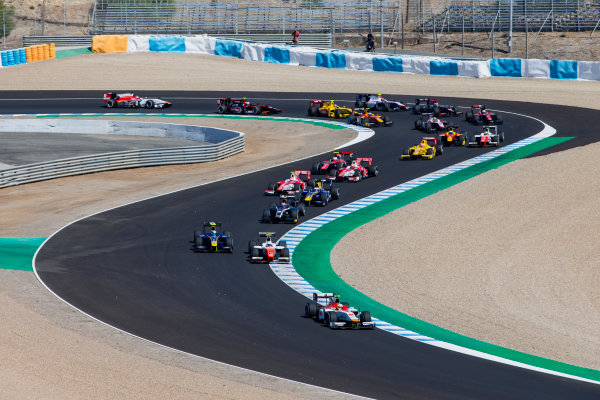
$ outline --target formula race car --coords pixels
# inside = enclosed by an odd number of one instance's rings
[[[279,241],[279,243],[272,242],[276,236],[276,232],[259,232],[258,236],[259,238],[259,243],[252,241],[249,242],[249,247],[250,261],[253,263],[276,263],[283,262],[288,263],[290,260],[289,250],[285,241]],[[264,242],[260,244],[261,238],[267,238]]]
[[[452,125],[447,127],[447,130],[442,132],[439,136],[440,141],[443,146],[452,146],[450,145],[459,146],[465,146],[467,139],[467,132],[461,133],[458,125]]]
[[[254,104],[248,101],[244,98],[235,99],[229,98],[221,98],[217,100],[217,112],[220,114],[243,114],[266,115],[277,114],[283,112],[283,110],[269,105],[264,105]]]
[[[313,293],[313,300],[305,304],[305,318],[313,318],[317,321],[325,324],[332,329],[373,329],[377,326],[372,320],[370,312],[366,311],[360,311],[347,303],[339,301],[339,295],[332,293],[327,293],[321,294]]]
[[[354,111],[350,108],[336,105],[333,100],[326,101],[320,100],[312,100],[309,105],[308,114],[310,116],[319,116],[333,118],[347,118]]]
[[[197,252],[224,252],[233,253],[233,239],[228,231],[221,233],[221,223],[215,222],[204,222],[202,230],[196,230],[194,233],[194,250]]]
[[[358,158],[347,166],[339,170],[331,170],[328,179],[334,179],[337,181],[347,181],[358,182],[369,177],[376,177],[378,174],[378,167],[374,165],[372,158]]]
[[[425,113],[420,115],[419,119],[416,120],[414,125],[416,129],[421,130],[426,132],[439,131],[445,130],[448,124],[448,121],[439,118],[431,113]]]
[[[415,99],[415,106],[413,106],[413,113],[417,114],[424,113],[431,113],[438,117],[443,117],[464,115],[462,111],[457,111],[455,106],[439,104],[436,99],[427,98],[425,99]]]
[[[489,111],[486,109],[485,105],[471,105],[471,111],[465,112],[465,120],[470,123],[488,125],[490,124],[497,125],[503,124],[503,120],[497,113]]]
[[[401,160],[414,159],[418,159],[420,158],[432,160],[435,156],[443,155],[443,148],[442,144],[438,144],[436,137],[423,137],[419,144],[405,149],[404,150],[401,156]]]
[[[311,177],[311,171],[303,170],[299,170],[295,171],[292,171],[289,178],[278,182],[269,184],[267,189],[264,191],[265,195],[273,195],[290,194],[299,193],[301,191],[306,189]]]
[[[108,108],[122,107],[137,108],[145,108],[149,109],[156,108],[163,108],[170,107],[172,103],[156,98],[147,98],[138,96],[133,93],[122,93],[118,94],[114,92],[108,92],[103,94],[103,100]]]
[[[356,94],[355,108],[367,108],[380,111],[405,111],[409,109],[403,102],[399,101],[391,101],[384,98],[379,94]]]
[[[498,132],[498,127],[494,125],[484,127],[482,132],[471,136],[468,143],[469,147],[487,147],[491,146],[498,147],[502,141],[504,143],[504,132]]]
[[[270,205],[268,209],[263,210],[263,216],[261,222],[268,223],[292,223],[294,224],[298,222],[298,216],[305,216],[305,207],[303,203],[300,203],[297,197],[281,195],[279,204],[273,203]]]
[[[339,199],[340,194],[339,192],[339,188],[333,186],[333,181],[330,179],[322,179],[314,183],[314,187],[304,191],[301,194],[301,200],[304,204],[308,206],[312,205],[325,206],[332,200]]]
[[[358,109],[358,108],[354,110],[352,114],[348,116],[347,123],[352,124],[368,127],[371,126],[375,127],[386,126],[391,126],[393,122],[388,117],[384,115],[376,114],[369,112],[367,108],[363,109]]]
[[[311,170],[312,174],[316,175],[323,174],[329,174],[330,171],[335,169],[337,170],[342,168],[348,165],[352,160],[354,152],[346,151],[344,152],[334,152],[332,158],[328,160],[323,161],[314,163]]]

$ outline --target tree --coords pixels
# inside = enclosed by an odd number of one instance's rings
[[[3,37],[8,36],[15,26],[14,13],[14,8],[5,5],[4,0],[0,0],[0,33]]]

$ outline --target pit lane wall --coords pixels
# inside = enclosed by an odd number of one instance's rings
[[[554,79],[589,80],[600,80],[600,62],[593,62],[561,60],[511,59],[472,60],[456,60],[445,58],[405,56],[397,56],[382,54],[353,52],[340,50],[318,49],[307,47],[279,45],[220,39],[204,35],[188,36],[148,35],[103,35],[94,37],[92,51],[97,52],[168,52],[209,54],[240,58],[255,61],[294,65],[368,71],[423,74],[482,78],[489,77],[524,77]]]

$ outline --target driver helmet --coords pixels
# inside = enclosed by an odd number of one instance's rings
[[[357,166],[357,162],[354,160],[353,160],[351,165],[353,166]]]
[[[337,156],[333,156],[332,160],[335,161],[339,160],[338,159],[338,157]]]
[[[214,226],[211,227],[211,232],[216,232],[216,227]]]
[[[290,175],[290,179],[293,179],[291,180],[295,179],[295,174],[292,172]]]

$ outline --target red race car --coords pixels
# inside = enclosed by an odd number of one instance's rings
[[[243,114],[266,115],[277,114],[283,112],[282,109],[273,107],[269,105],[264,105],[254,104],[248,101],[244,98],[235,99],[229,98],[222,98],[217,100],[217,105],[218,107],[217,112],[220,114]]]
[[[268,189],[264,191],[265,195],[271,195],[294,194],[299,193],[307,187],[311,177],[311,171],[301,170],[293,171],[288,179],[282,180],[268,185]]]
[[[327,174],[334,169],[338,170],[348,165],[352,161],[354,152],[349,151],[343,152],[334,152],[331,159],[320,162],[315,162],[312,166],[311,171],[313,175]]]
[[[339,170],[331,170],[329,178],[338,181],[349,181],[358,182],[369,177],[376,177],[378,174],[378,170],[377,166],[373,165],[373,161],[372,158],[358,158],[349,165]]]
[[[471,105],[471,111],[465,113],[465,117],[466,121],[472,123],[477,124],[490,125],[488,124],[497,125],[503,124],[503,120],[497,113],[493,112],[487,110],[485,105]]]

